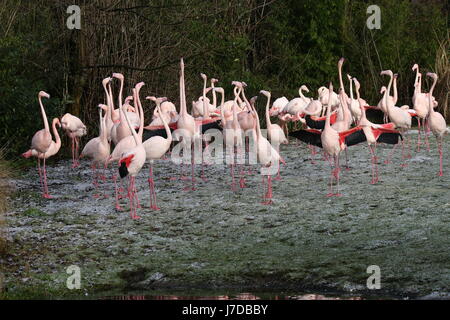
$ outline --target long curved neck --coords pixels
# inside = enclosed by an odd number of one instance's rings
[[[236,103],[241,92],[241,89],[239,89],[238,94],[235,98],[232,108],[233,116],[233,123],[235,127],[238,124],[237,111]]]
[[[252,106],[254,113],[255,111],[256,121],[256,132],[258,139],[261,137],[262,137],[261,129],[260,125],[259,116],[255,107],[254,106],[253,104]]]
[[[330,105],[331,98],[331,94],[332,90],[329,90],[328,104],[327,109],[325,124],[325,128],[331,128],[330,122],[331,114],[331,103]]]
[[[222,97],[221,98],[221,104],[220,109],[222,125],[224,126],[226,122],[224,111],[225,96],[225,92],[223,90],[221,93]]]
[[[171,141],[172,139],[172,135],[169,127],[164,116],[160,116],[163,123],[164,127],[166,131],[167,136],[167,140]],[[156,105],[158,112],[162,115],[162,113],[160,107],[160,103],[158,100]]]
[[[351,100],[354,100],[353,91],[353,86],[351,78],[349,81],[350,81],[350,96]]]
[[[110,114],[111,120],[115,120],[113,118],[113,111],[115,107],[114,105],[114,101],[113,96],[111,83],[108,84],[109,98],[109,102],[108,104],[111,110]]]
[[[433,83],[430,89],[430,91],[428,95],[429,102],[428,105],[428,115],[431,115],[434,111],[433,105],[432,102],[432,97],[433,91],[437,81],[437,78],[434,78],[433,81]]]
[[[184,63],[181,67],[180,76],[180,116],[182,117],[186,117],[187,113],[186,100],[185,93],[185,89],[184,70]]]
[[[416,85],[418,83],[419,77],[419,68],[417,65],[416,72],[415,80],[414,84]]]
[[[205,119],[209,119],[209,108],[208,104],[206,100],[206,91],[207,79],[206,76],[204,80],[203,95],[203,118]]]
[[[270,100],[271,96],[270,93],[267,97],[266,110],[265,114],[266,118],[266,122],[268,129],[271,124],[271,122],[269,112]]]
[[[56,127],[56,121],[53,121],[52,126],[53,135],[55,136],[55,142],[58,148],[61,146],[61,141],[58,131]]]
[[[391,87],[393,81],[393,77],[391,76],[390,75],[390,80],[387,88],[384,93],[384,98],[385,104],[387,111],[388,115],[389,113],[390,106],[388,102],[388,98]]]
[[[213,106],[215,110],[217,107],[217,97],[216,93],[214,89],[215,88],[214,81],[211,81],[211,85],[213,98]]]
[[[46,131],[50,132],[49,127],[49,126],[47,118],[44,107],[43,105],[41,96],[38,97],[38,98],[41,110],[41,112],[44,124],[44,127]]]
[[[243,87],[242,90],[242,94],[245,104],[245,108],[249,111],[251,111],[250,103],[247,98],[245,94],[245,91]]]
[[[355,85],[356,96],[359,104],[359,106],[361,110],[361,116],[359,122],[361,122],[363,120],[367,120],[366,115],[365,109],[361,99],[358,86]]]
[[[394,105],[396,104],[398,99],[397,84],[397,77],[394,77],[393,84],[393,93]]]
[[[143,134],[144,122],[144,114],[143,109],[139,95],[140,90],[135,90],[135,98],[136,104],[138,108],[138,112],[140,123],[139,129],[138,131],[138,135],[142,141]]]
[[[420,95],[421,91],[422,77],[419,77],[418,84],[418,92]]]
[[[136,145],[137,146],[142,144],[142,140],[137,134],[133,126],[132,126],[128,116],[126,112],[123,113],[126,121],[134,138]]]
[[[340,89],[342,89],[345,93],[345,91],[342,75],[342,64],[339,64],[338,67],[339,78],[340,84]]]
[[[99,138],[103,140],[103,136],[105,131],[104,126],[102,113],[102,109],[100,107],[99,110]]]

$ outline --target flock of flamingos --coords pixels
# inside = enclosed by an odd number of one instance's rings
[[[146,161],[150,162],[149,176],[150,208],[158,211],[153,175],[153,161],[164,157],[173,147],[173,142],[180,140],[185,152],[190,152],[192,177],[184,177],[181,163],[181,179],[190,181],[189,190],[195,190],[194,157],[195,142],[199,142],[202,155],[202,179],[204,162],[203,154],[208,148],[207,130],[214,129],[222,131],[222,142],[231,154],[230,164],[233,191],[236,187],[234,175],[235,159],[241,152],[253,153],[258,164],[267,169],[274,167],[278,170],[262,171],[263,179],[263,204],[272,204],[272,175],[278,171],[277,178],[279,178],[279,165],[285,162],[280,154],[280,144],[288,143],[287,136],[292,136],[307,144],[314,155],[317,147],[323,148],[323,158],[331,163],[331,172],[328,196],[339,196],[340,153],[356,143],[367,142],[372,162],[372,185],[378,182],[376,147],[379,142],[395,145],[386,161],[387,164],[401,140],[403,160],[411,155],[405,151],[404,135],[408,151],[410,146],[405,134],[411,127],[412,117],[417,117],[419,130],[416,149],[420,150],[422,133],[429,151],[428,135],[430,131],[436,136],[440,159],[439,175],[442,176],[442,148],[443,136],[450,132],[442,115],[434,110],[438,104],[432,94],[438,78],[435,73],[426,73],[433,81],[429,93],[421,92],[422,77],[417,64],[411,69],[416,72],[412,109],[406,105],[399,107],[395,105],[397,101],[397,77],[390,69],[380,73],[389,77],[389,84],[381,89],[382,97],[377,106],[370,106],[360,95],[360,85],[357,79],[349,75],[350,97],[346,93],[342,75],[343,57],[338,61],[339,93],[334,93],[332,84],[319,88],[317,100],[303,96],[303,91],[310,92],[304,84],[299,90],[299,97],[289,100],[284,97],[276,99],[270,107],[271,94],[267,91],[259,91],[267,100],[265,113],[267,130],[267,135],[263,134],[255,104],[257,96],[248,100],[245,94],[245,82],[233,81],[235,99],[226,101],[224,89],[216,86],[217,79],[210,79],[211,86],[207,88],[207,75],[201,74],[204,83],[202,95],[192,103],[191,115],[187,112],[183,58],[180,63],[180,111],[165,98],[145,97],[156,104],[151,123],[144,127],[144,114],[140,98],[140,91],[144,83],[140,81],[132,90],[132,95],[123,99],[124,76],[117,72],[102,81],[107,103],[99,105],[99,136],[89,140],[79,156],[79,139],[87,133],[86,127],[79,118],[67,113],[61,119],[53,118],[52,129],[55,138],[53,142],[42,99],[50,96],[42,90],[38,96],[45,129],[40,130],[33,136],[30,149],[22,155],[37,158],[41,186],[44,198],[51,198],[48,191],[45,160],[58,152],[61,146],[61,140],[56,126],[61,127],[72,140],[72,167],[78,167],[80,157],[91,158],[94,175],[95,197],[100,197],[98,192],[99,178],[105,182],[106,176],[97,172],[96,167],[106,169],[110,163],[118,163],[118,171],[121,181],[117,182],[117,174],[113,174],[116,208],[120,209],[119,198],[128,197],[132,219],[138,219],[136,208],[140,207],[135,180]],[[372,123],[365,117],[368,108],[380,110],[385,114],[383,124]],[[111,84],[114,78],[120,80],[120,89],[118,97],[118,108],[114,107],[114,97]],[[302,129],[288,133],[286,122],[295,122],[302,125]],[[241,166],[239,186],[245,188],[245,172]],[[129,178],[126,196],[122,186],[125,177]],[[270,117],[278,117],[279,124],[272,123]],[[218,107],[217,94],[221,94],[221,101]],[[206,96],[212,93],[212,101]],[[389,95],[393,86],[393,96]],[[356,96],[352,93],[355,86]]]

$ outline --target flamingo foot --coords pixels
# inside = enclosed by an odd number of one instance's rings
[[[327,197],[332,197],[336,194],[329,192],[331,193],[327,193],[326,196]]]
[[[240,187],[241,188],[246,188],[245,181],[245,180],[242,176],[239,181]]]
[[[46,193],[42,195],[43,197],[44,198],[49,199],[53,199],[53,198],[50,194]]]
[[[264,201],[260,202],[264,205],[272,205],[273,203],[273,201],[269,199],[269,200]]]

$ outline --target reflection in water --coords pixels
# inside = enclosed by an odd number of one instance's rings
[[[208,296],[199,296],[165,295],[136,295],[116,296],[112,296],[104,297],[101,299],[118,300],[260,300],[261,298],[251,293],[239,293],[233,296],[226,295]],[[271,300],[362,300],[362,297],[334,297],[326,296],[318,294],[306,294],[302,295],[283,296],[276,295],[265,297],[262,299]]]

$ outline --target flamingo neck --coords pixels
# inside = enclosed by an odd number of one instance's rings
[[[266,118],[267,127],[268,129],[270,125],[271,127],[271,123],[269,111],[270,100],[271,96],[269,94],[267,98],[266,109],[266,114],[265,112]]]
[[[38,98],[41,110],[41,112],[44,124],[44,127],[46,131],[50,132],[49,126],[45,110],[43,105],[41,96],[38,97]]]

